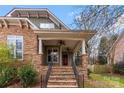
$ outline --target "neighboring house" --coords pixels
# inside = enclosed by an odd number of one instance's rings
[[[124,33],[123,31],[114,43],[112,47],[110,49],[107,54],[107,60],[108,64],[115,64],[122,61],[124,62]]]
[[[22,9],[14,9],[7,14],[6,16],[2,17],[0,17],[0,42],[6,42],[11,49],[13,45],[14,47],[14,48],[12,53],[14,58],[16,58],[23,62],[32,61],[33,63],[36,67],[39,72],[41,72],[41,68],[42,66],[46,66],[50,63],[53,63],[53,66],[71,66],[71,63],[74,62],[75,56],[77,52],[81,49],[82,60],[83,70],[85,75],[87,76],[87,66],[86,64],[88,63],[86,59],[85,43],[96,33],[92,31],[75,31],[71,30],[61,21],[52,13],[47,9],[24,9],[20,8]]]

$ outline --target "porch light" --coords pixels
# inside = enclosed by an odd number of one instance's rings
[[[68,47],[66,48],[67,52],[71,52],[72,50]]]
[[[59,45],[63,46],[61,45],[65,45],[65,42],[63,40],[60,40],[58,41]]]

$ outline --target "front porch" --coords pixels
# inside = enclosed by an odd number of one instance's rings
[[[78,80],[80,75],[84,77],[84,80],[86,80],[88,79],[87,72],[88,58],[86,48],[86,44],[88,41],[95,33],[90,31],[79,32],[77,31],[71,32],[73,31],[63,31],[59,30],[59,31],[50,30],[46,31],[47,30],[42,31],[38,30],[39,31],[34,31],[38,36],[38,43],[39,41],[38,47],[38,51],[41,56],[41,61],[42,67],[44,66],[48,66],[48,68],[45,77],[46,85],[48,84],[48,80],[49,80],[50,73],[54,73],[54,67],[57,67],[60,72],[56,70],[59,75],[60,73],[60,76],[67,76],[71,74],[65,75],[64,73],[69,73],[71,72],[66,71],[66,69],[71,67],[72,69],[71,71],[75,77],[75,81],[76,79],[78,84],[80,81]],[[80,65],[81,70],[79,70],[76,68],[76,64]],[[65,68],[65,70],[64,72],[62,75],[62,69],[60,68]],[[53,69],[51,68],[50,63],[52,63]],[[55,76],[56,78],[56,74],[52,74]],[[56,82],[58,82],[57,80]]]
[[[81,41],[71,40],[44,40],[40,41],[42,42],[42,48],[40,46],[38,47],[42,49],[42,65],[43,65],[47,66],[50,62],[51,63],[55,66],[71,66],[71,63],[75,60],[76,60],[77,55],[76,57],[77,54],[79,58],[80,55],[81,57],[81,48],[80,44],[81,46]]]
[[[86,32],[86,31],[82,32],[78,32],[64,31],[34,31],[38,36],[39,47],[38,48],[39,54],[42,55],[42,63],[40,64],[44,65],[48,65],[49,63],[53,63],[53,65],[62,66],[71,66],[72,62],[76,62],[76,64],[83,65],[84,61],[83,59],[82,61],[82,56],[86,56],[87,55],[86,50],[86,45],[87,41],[95,34],[92,32],[88,32],[90,31]],[[77,59],[78,56],[78,61],[76,61]]]

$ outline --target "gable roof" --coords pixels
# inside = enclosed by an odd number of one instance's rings
[[[55,20],[56,21],[62,25],[64,27],[69,30],[71,29],[66,25],[58,18],[49,10],[46,8],[13,8],[10,12],[5,15],[6,16],[12,16],[15,12],[19,11],[17,12],[24,11],[35,12],[36,13],[37,12],[41,14],[42,11],[43,13],[43,11],[48,13],[50,15],[48,16],[53,22]]]
[[[119,36],[113,44],[111,48],[109,50],[107,54],[108,55],[117,44],[121,39],[122,37],[123,39],[124,34],[124,30],[121,34],[120,36],[119,34]]]

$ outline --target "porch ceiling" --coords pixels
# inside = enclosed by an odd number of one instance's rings
[[[91,31],[74,31],[60,30],[45,30],[43,31],[34,31],[34,34],[35,32],[38,36],[40,38],[44,40],[80,40],[85,39],[87,41],[97,32]]]
[[[64,46],[62,47],[66,47],[69,48],[73,50],[77,47],[79,47],[81,43],[81,41],[71,40],[63,40],[64,42]],[[43,40],[43,44],[46,46],[55,46],[60,45],[59,41],[61,40]]]

